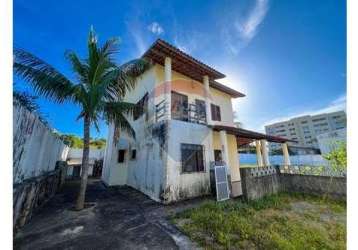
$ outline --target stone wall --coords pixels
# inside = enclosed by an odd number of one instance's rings
[[[240,170],[242,181],[243,196],[248,200],[252,200],[260,198],[266,195],[272,194],[283,191],[288,192],[298,192],[317,195],[326,195],[332,198],[346,200],[346,177],[335,177],[312,175],[281,173],[279,168],[269,166],[271,167],[249,168],[241,168]]]
[[[15,235],[18,230],[30,220],[33,213],[55,195],[56,191],[62,186],[65,181],[67,166],[66,162],[58,162],[55,170],[39,176],[32,178],[26,180],[13,186],[13,228]]]

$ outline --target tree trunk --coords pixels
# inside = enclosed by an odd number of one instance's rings
[[[82,169],[81,176],[81,181],[80,188],[77,199],[76,204],[76,210],[82,210],[84,207],[85,200],[85,196],[87,185],[88,175],[89,161],[90,131],[90,119],[87,115],[84,118],[84,136],[83,141],[84,139],[83,146]]]

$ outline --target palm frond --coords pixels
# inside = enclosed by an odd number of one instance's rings
[[[122,86],[127,90],[129,91],[135,88],[136,78],[142,74],[151,67],[151,65],[147,60],[143,59],[134,59],[124,64],[119,67],[118,74],[117,83],[121,86]]]
[[[87,64],[88,63],[86,63],[80,59],[74,51],[69,50],[65,52],[65,57],[71,64],[73,72],[77,75],[79,81],[82,82],[88,82],[88,76],[89,68]]]
[[[127,132],[127,133],[135,138],[135,132],[127,119],[125,115],[129,116],[133,116],[133,113],[142,109],[141,107],[135,104],[126,102],[109,102],[105,104],[104,109],[104,116],[108,123],[114,123],[115,127]]]
[[[14,65],[13,63],[14,72],[32,85],[36,93],[45,97],[52,99],[57,102],[62,102],[69,99],[74,99],[73,93],[75,86],[71,81],[58,71],[50,65],[30,53],[25,51],[21,49],[15,49],[14,52]]]

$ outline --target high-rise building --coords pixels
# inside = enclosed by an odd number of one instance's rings
[[[326,113],[310,116],[310,115],[292,118],[289,120],[276,123],[265,126],[266,134],[271,135],[287,138],[298,142],[290,142],[289,145],[304,147],[319,148],[317,137],[317,135],[325,133],[334,131],[338,129],[346,129],[346,115],[345,111],[336,111],[338,112]],[[271,150],[275,150],[281,147],[271,142],[270,147]]]

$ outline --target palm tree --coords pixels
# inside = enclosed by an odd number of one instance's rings
[[[91,28],[88,39],[88,53],[87,58],[81,59],[74,51],[67,51],[64,56],[71,64],[74,75],[73,80],[69,78],[44,61],[26,51],[19,49],[14,49],[14,72],[19,76],[32,85],[36,93],[59,103],[67,101],[71,102],[79,106],[81,110],[77,119],[83,119],[84,133],[83,139],[84,143],[82,165],[81,183],[75,207],[78,211],[84,208],[85,196],[87,184],[90,138],[90,128],[93,124],[98,130],[98,120],[103,119],[114,124],[117,131],[122,130],[134,137],[135,133],[127,119],[138,107],[134,104],[123,101],[124,95],[135,87],[136,78],[150,67],[149,63],[142,59],[136,59],[121,65],[116,64],[113,57],[118,51],[117,46],[118,40],[114,38],[106,41],[102,47],[98,46],[95,31]]]

